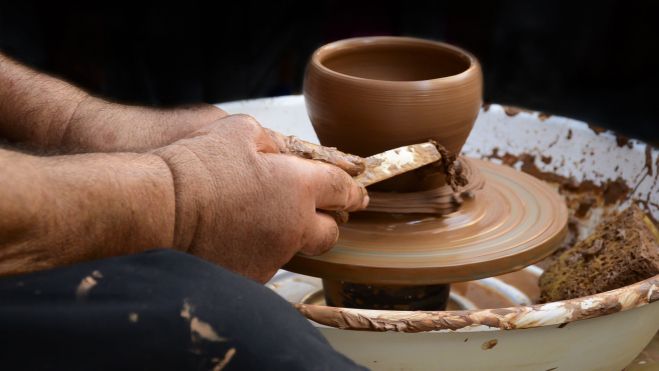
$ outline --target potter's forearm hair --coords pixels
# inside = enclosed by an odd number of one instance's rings
[[[0,149],[0,245],[0,276],[23,273],[76,263],[81,261],[131,253],[157,247],[167,247],[172,245],[174,229],[174,193],[172,176],[166,164],[160,157],[150,154],[121,153],[109,154],[93,154],[39,157]]]
[[[168,109],[162,109],[118,104],[93,96],[66,82],[23,66],[0,53],[0,137],[13,144],[41,151],[63,153],[143,151],[166,145],[226,115],[224,111],[211,105],[204,104]]]
[[[0,137],[11,142],[22,143],[34,148],[55,148],[61,145],[68,125],[75,114],[76,109],[90,96],[83,91],[61,80],[34,71],[17,63],[0,53]]]

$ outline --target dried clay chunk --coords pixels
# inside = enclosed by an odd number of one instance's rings
[[[659,274],[659,233],[655,225],[635,204],[623,211],[605,219],[589,237],[563,252],[554,263],[547,268],[539,280],[541,291],[541,302],[547,302],[575,298],[594,294],[626,286]]]

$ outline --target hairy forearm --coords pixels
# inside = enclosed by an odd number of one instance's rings
[[[96,98],[88,98],[77,108],[68,125],[59,148],[69,153],[92,152],[144,151],[167,145],[208,124],[227,114],[212,105],[199,105],[169,109],[161,109],[145,107],[123,105],[109,102]]]
[[[174,195],[172,175],[164,161],[155,155],[126,153],[38,157],[0,150],[0,275],[16,274],[51,268],[87,260],[142,251],[150,248],[172,246],[174,236]]]
[[[68,123],[71,119],[79,105],[89,97],[84,92],[67,83],[49,76],[35,72],[19,64],[0,54],[0,137],[10,141],[40,148],[56,148],[61,143]]]
[[[142,151],[166,145],[226,115],[223,111],[213,106],[205,104],[169,109],[160,109],[116,104],[90,95],[74,86],[56,78],[32,70],[19,64],[0,54],[0,138],[31,148],[66,153]]]

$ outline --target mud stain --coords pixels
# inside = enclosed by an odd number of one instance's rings
[[[494,339],[487,341],[482,344],[481,347],[484,350],[488,350],[493,348],[498,344],[498,340],[497,339]]]
[[[180,316],[189,322],[192,341],[195,343],[201,340],[216,342],[226,341],[226,339],[219,336],[213,327],[208,323],[201,320],[195,316],[192,315],[193,307],[185,300],[181,311]]]

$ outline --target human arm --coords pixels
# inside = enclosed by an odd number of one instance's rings
[[[0,149],[0,275],[9,275],[41,270],[88,260],[137,252],[156,247],[172,246],[174,219],[173,183],[167,166],[159,157],[152,154],[118,153],[108,154],[91,154],[39,157]]]
[[[367,206],[366,192],[338,167],[279,153],[270,135],[249,116],[233,115],[217,121],[172,144],[144,154],[124,153],[39,157],[0,150],[0,233],[0,275],[23,273],[98,258],[131,253],[157,247],[173,247],[204,258],[264,283],[297,252],[314,255],[328,250],[338,238],[338,228],[333,218],[319,210],[358,210]]]
[[[13,143],[36,149],[62,153],[145,151],[169,144],[206,125],[225,116],[225,112],[211,105],[204,104],[168,109],[161,109],[124,105],[110,102],[90,95],[71,84],[23,66],[0,53],[0,137]]]

